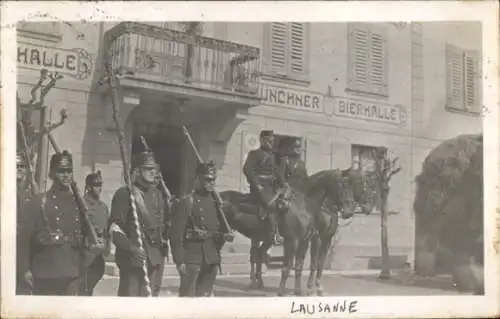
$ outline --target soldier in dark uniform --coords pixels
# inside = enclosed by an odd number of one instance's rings
[[[219,218],[218,208],[213,196],[216,177],[216,169],[214,163],[205,163],[198,166],[196,170],[197,185],[193,193],[184,197],[178,202],[173,214],[171,240],[174,259],[181,277],[179,292],[179,297],[211,296],[216,277],[221,261],[220,251],[226,239],[223,233],[223,225]]]
[[[23,211],[21,262],[23,278],[33,278],[33,295],[77,295],[79,291],[79,278],[84,255],[84,241],[77,203],[70,187],[73,180],[73,166],[71,154],[66,151],[52,155],[50,162],[49,175],[53,182],[52,186],[47,193],[36,195],[26,205]]]
[[[89,218],[98,237],[105,242],[104,250],[88,252],[86,258],[86,267],[84,277],[83,294],[89,296],[93,295],[94,288],[104,275],[105,267],[104,255],[105,256],[109,255],[110,245],[107,232],[108,228],[109,211],[107,206],[104,202],[100,200],[100,194],[102,190],[103,179],[102,178],[101,171],[87,175],[85,182],[85,193],[84,198],[88,207],[87,213]]]
[[[22,219],[24,217],[22,213],[24,210],[25,205],[29,199],[29,188],[27,174],[27,165],[21,152],[17,152],[16,159],[16,168],[17,190],[16,194],[17,200],[17,231],[16,235],[17,265],[17,282],[16,286],[18,294],[22,295],[31,294],[32,284],[31,278],[24,278],[25,273],[23,272],[22,259],[22,227],[24,223]]]
[[[301,158],[302,149],[301,140],[295,137],[292,137],[285,140],[283,152],[281,157],[279,161],[279,170],[280,178],[286,185],[291,187],[295,189],[302,189],[308,177],[307,169],[304,162]]]
[[[115,260],[120,270],[120,280],[118,292],[118,296],[146,296],[142,267],[142,263],[146,262],[153,297],[158,296],[160,292],[164,268],[164,262],[168,252],[168,245],[165,229],[165,217],[168,213],[168,206],[166,206],[160,190],[156,187],[157,165],[153,155],[145,144],[145,151],[136,155],[133,160],[132,166],[134,171],[131,175],[135,176],[133,184],[133,190],[139,223],[139,228],[142,235],[143,248],[139,248],[135,224],[133,218],[129,190],[126,186],[118,189],[113,196],[111,208],[110,227],[111,238],[116,246]]]
[[[243,168],[244,173],[250,186],[250,191],[253,196],[255,201],[259,207],[259,215],[263,221],[267,221],[267,226],[270,227],[270,233],[272,237],[272,241],[277,245],[282,241],[278,228],[276,217],[274,213],[274,203],[269,203],[276,194],[277,188],[277,184],[280,184],[278,170],[278,164],[275,154],[273,153],[274,135],[273,131],[267,130],[263,130],[260,134],[260,148],[249,152]]]

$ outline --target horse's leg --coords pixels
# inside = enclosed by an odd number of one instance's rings
[[[286,283],[290,273],[290,271],[293,266],[294,257],[296,250],[297,243],[295,239],[290,238],[286,238],[283,245],[284,249],[284,257],[280,282],[278,296],[284,296],[286,292]]]
[[[323,273],[324,266],[326,259],[326,257],[331,246],[332,239],[334,234],[334,232],[329,232],[320,237],[320,246],[318,258],[318,267],[316,280],[315,284],[317,291],[317,295],[321,297],[323,293],[323,289],[321,283],[322,271]]]
[[[309,246],[309,238],[307,239],[303,239],[298,242],[298,246],[296,251],[295,254],[295,287],[294,291],[295,295],[300,296],[303,294],[302,287],[302,271],[306,253]]]
[[[250,288],[252,289],[256,289],[258,285],[257,283],[256,272],[255,267],[258,262],[258,246],[259,242],[256,240],[252,239],[251,241],[250,258],[250,262],[251,266],[250,275],[251,281]]]
[[[318,261],[320,242],[320,236],[316,234],[312,236],[311,240],[310,261],[310,272],[307,285],[309,291],[311,292],[311,291],[315,285],[316,274],[318,267]]]
[[[261,290],[264,286],[262,275],[262,264],[265,262],[267,251],[272,245],[272,242],[265,240],[256,251],[258,255],[257,260],[257,269],[256,274],[257,288]]]

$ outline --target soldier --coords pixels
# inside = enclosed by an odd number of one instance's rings
[[[279,164],[280,179],[286,183],[288,187],[289,186],[295,189],[302,189],[303,186],[308,177],[307,170],[304,161],[301,160],[302,147],[300,138],[292,137],[285,141],[285,146],[282,155],[280,159]]]
[[[27,294],[31,294],[32,283],[30,278],[24,278],[23,268],[21,265],[22,261],[22,244],[23,216],[24,207],[29,198],[29,186],[27,182],[27,171],[25,162],[21,152],[17,152],[16,157],[16,168],[17,190],[16,194],[17,202],[17,231],[16,235],[17,263],[17,286],[16,284],[17,294],[23,295]]]
[[[61,153],[54,154],[50,159],[49,176],[53,182],[48,192],[34,196],[27,204],[23,212],[21,259],[23,277],[27,279],[32,278],[34,295],[79,295],[79,275],[83,261],[84,241],[78,207],[73,193],[70,187],[73,180],[73,166],[71,154],[66,150]]]
[[[85,193],[84,198],[87,204],[88,208],[87,214],[92,223],[98,237],[105,242],[105,249],[102,251],[87,252],[86,263],[86,267],[84,276],[83,295],[92,296],[95,287],[102,278],[105,270],[105,265],[104,256],[108,256],[110,249],[110,244],[108,238],[107,231],[108,227],[109,211],[107,205],[99,199],[101,194],[103,181],[101,171],[96,171],[98,172],[87,175],[85,182]]]
[[[142,262],[146,263],[153,296],[158,296],[160,292],[164,268],[164,262],[168,252],[168,245],[165,229],[165,217],[168,213],[168,208],[165,204],[160,191],[156,186],[157,166],[153,154],[145,144],[145,151],[136,155],[133,160],[132,166],[134,179],[133,186],[133,193],[139,221],[139,229],[142,236],[143,248],[139,248],[135,223],[132,216],[129,188],[125,187],[118,189],[113,196],[111,208],[110,227],[111,238],[116,246],[115,261],[120,270],[120,280],[118,292],[118,296],[145,296],[146,292],[142,269]]]
[[[277,160],[275,154],[273,153],[274,135],[273,131],[267,130],[263,130],[260,134],[260,148],[249,152],[243,168],[244,173],[250,186],[250,191],[253,196],[255,201],[259,207],[259,215],[262,220],[267,220],[271,231],[272,240],[275,245],[279,245],[282,239],[279,233],[276,217],[273,211],[273,203],[269,203],[276,194],[276,182],[280,183],[279,178]]]
[[[216,169],[213,162],[198,164],[196,171],[196,187],[192,194],[183,197],[177,204],[173,216],[171,238],[174,259],[181,277],[179,292],[179,297],[211,296],[216,277],[221,261],[220,251],[226,239],[223,233],[223,226],[213,194],[216,180]]]

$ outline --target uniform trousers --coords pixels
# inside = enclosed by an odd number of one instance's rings
[[[77,277],[65,277],[61,278],[33,278],[33,295],[61,295],[74,296],[79,295],[80,281]]]
[[[122,265],[118,264],[120,275],[119,281],[118,296],[136,296],[141,297],[146,296],[146,292],[145,288],[142,268],[130,265],[131,264]],[[148,262],[148,275],[150,283],[152,296],[157,297],[160,292],[162,283],[164,268],[164,262],[158,265],[153,265]]]
[[[186,264],[186,273],[181,276],[181,281],[179,291],[179,297],[193,297],[210,296],[214,285],[216,277],[219,264],[211,264],[203,263],[201,264]]]
[[[105,263],[104,259],[102,255],[98,255],[86,270],[84,278],[85,281],[84,286],[84,291],[83,295],[92,296],[94,289],[99,281],[101,280],[104,274],[105,270]]]

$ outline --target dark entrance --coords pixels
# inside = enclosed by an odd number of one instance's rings
[[[184,167],[184,142],[181,128],[172,126],[155,125],[139,123],[135,123],[133,131],[132,150],[132,155],[143,150],[140,140],[141,135],[145,138],[149,146],[154,153],[156,160],[160,167],[164,179],[168,188],[174,195],[179,196],[183,187],[182,183]]]

